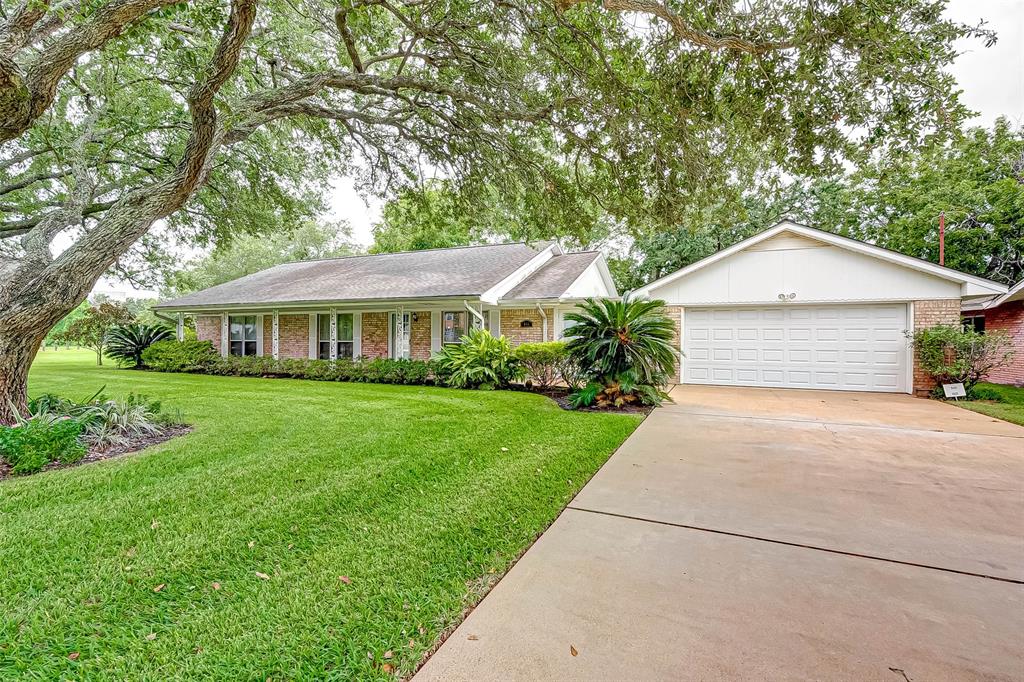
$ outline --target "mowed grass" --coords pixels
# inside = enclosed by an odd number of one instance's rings
[[[103,385],[111,397],[138,391],[160,399],[196,426],[191,434],[124,458],[0,482],[0,678],[117,680],[220,679],[224,680],[385,679],[408,675],[438,638],[545,528],[639,422],[636,416],[565,412],[543,397],[521,393],[148,373],[97,366],[87,351],[41,352],[30,376],[30,393],[53,392],[76,398],[88,397]]]
[[[977,386],[986,394],[997,395],[1000,401],[984,400],[960,401],[954,404],[993,417],[1024,426],[1024,388],[986,383],[982,383]]]

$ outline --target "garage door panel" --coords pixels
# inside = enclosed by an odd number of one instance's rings
[[[902,304],[855,306],[807,306],[752,308],[687,309],[684,318],[684,336],[683,381],[693,383],[881,391],[905,391],[907,378],[906,306]]]

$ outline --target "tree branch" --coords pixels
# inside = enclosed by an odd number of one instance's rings
[[[619,12],[633,12],[655,16],[668,24],[678,40],[711,50],[728,50],[752,54],[759,54],[796,47],[796,43],[792,41],[775,41],[757,42],[737,36],[716,36],[696,28],[667,6],[654,0],[602,0],[602,7],[608,11]],[[587,3],[591,0],[556,0],[556,7],[563,11],[575,5]]]

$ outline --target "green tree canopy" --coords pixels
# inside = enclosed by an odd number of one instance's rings
[[[883,155],[844,175],[788,183],[747,194],[740,204],[722,204],[701,210],[683,224],[669,229],[653,229],[634,240],[629,257],[613,264],[619,285],[631,289],[685,266],[755,234],[786,218],[869,242],[922,259],[939,262],[938,215],[946,213],[946,266],[1008,284],[1024,278],[1024,130],[1000,118],[991,128],[975,127],[948,144],[936,142],[917,153],[895,152]]]
[[[358,251],[350,238],[350,228],[344,223],[321,223],[307,222],[296,229],[267,236],[247,235],[238,236],[216,248],[210,253],[191,262],[183,268],[170,270],[165,273],[162,292],[166,297],[178,296],[239,278],[282,263],[350,255]]]

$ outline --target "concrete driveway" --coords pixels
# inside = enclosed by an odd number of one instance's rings
[[[1024,680],[1024,429],[945,404],[898,395],[678,386],[672,393],[676,403],[655,411],[419,672],[415,680],[702,680],[712,679],[999,680]]]

